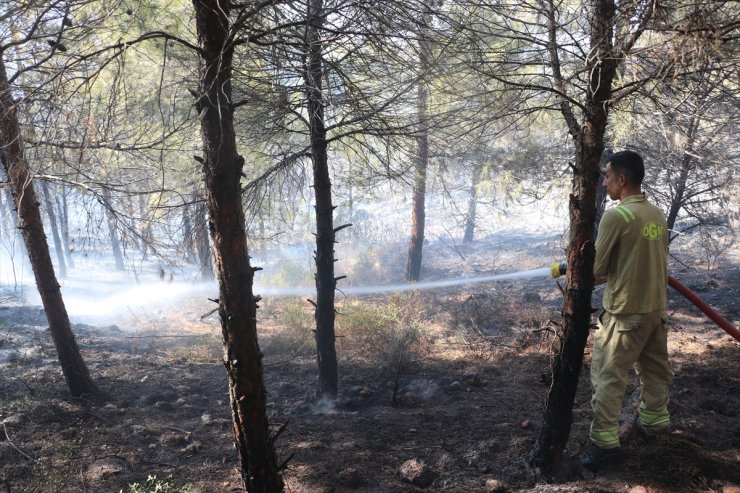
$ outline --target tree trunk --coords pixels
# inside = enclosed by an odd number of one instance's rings
[[[573,179],[573,192],[570,198],[569,209],[571,226],[567,251],[567,285],[564,305],[560,347],[552,362],[552,384],[547,398],[543,426],[539,433],[533,454],[532,463],[547,473],[553,470],[561,456],[569,437],[573,420],[572,411],[582,366],[583,354],[588,336],[592,310],[591,299],[594,284],[593,267],[595,253],[594,244],[595,191],[598,178],[598,164],[601,151],[599,142],[604,130],[598,131],[587,123],[583,126],[584,134],[583,140],[576,143],[576,168]]]
[[[347,217],[347,222],[353,222],[354,218],[354,189],[352,175],[352,167],[350,162],[349,169],[347,185],[348,189]]]
[[[71,394],[76,397],[102,398],[103,394],[95,385],[82,358],[71,327],[49,252],[38,203],[31,176],[23,155],[23,148],[15,106],[12,96],[12,91],[8,82],[4,61],[0,55],[0,145],[2,162],[8,176],[15,205],[18,212],[21,233],[24,240],[49,325],[50,333],[55,344],[62,370]]]
[[[421,38],[419,59],[421,77],[417,85],[417,116],[418,120],[417,153],[415,163],[415,173],[413,194],[412,223],[411,235],[409,243],[406,273],[406,280],[415,282],[419,280],[421,271],[425,224],[425,209],[426,177],[429,158],[428,123],[428,101],[429,93],[424,79],[428,66],[427,43]],[[427,30],[422,28],[422,33]]]
[[[104,200],[104,206],[107,222],[112,252],[115,263],[116,271],[122,272],[125,271],[124,259],[119,238],[117,232],[117,220],[115,212],[113,210],[111,194],[109,189],[103,187],[102,192],[102,196]]]
[[[10,188],[6,187],[3,191],[6,195],[6,201],[9,209],[8,214],[12,219],[7,227],[8,239],[8,250],[10,267],[13,277],[13,286],[16,291],[21,287],[23,270],[17,268],[23,265],[23,259],[28,258],[28,253],[25,244],[20,233],[20,221],[14,204],[14,200]],[[4,158],[0,150],[0,161]],[[16,258],[20,260],[17,263]],[[3,171],[6,168],[2,167]]]
[[[679,234],[673,231],[678,214],[684,203],[684,196],[686,192],[688,177],[691,170],[693,147],[696,131],[698,127],[698,118],[692,117],[689,124],[687,148],[683,155],[678,180],[674,183],[675,191],[672,195],[670,209],[666,219],[668,230],[673,233],[669,237],[671,241]]]
[[[194,236],[191,215],[191,208],[189,203],[185,203],[182,208],[183,239],[183,245],[185,257],[189,263],[194,262],[195,256],[194,247],[196,243]]]
[[[48,188],[48,184],[42,180],[41,187],[46,211],[49,218],[50,227],[52,231],[53,240],[58,261],[58,265],[60,276],[63,280],[67,276],[67,272],[63,249],[56,217],[54,203]]]
[[[208,209],[202,197],[198,196],[194,194],[195,205],[194,224],[195,237],[200,268],[201,280],[205,282],[213,281],[215,278],[212,261],[212,254],[208,236]]]
[[[466,217],[465,229],[463,239],[463,243],[469,243],[473,241],[475,229],[478,188],[483,168],[483,163],[476,163],[473,170],[471,180],[470,195],[468,205],[468,209]]]
[[[667,226],[670,233],[670,239],[671,241],[676,237],[678,233],[674,232],[675,223],[679,212],[681,208],[684,194],[687,175],[687,168],[682,168],[676,187],[675,194],[671,197],[669,213],[666,218]],[[685,156],[683,160],[684,162],[691,157]]]
[[[237,153],[233,121],[233,110],[231,96],[231,76],[234,40],[231,36],[229,17],[229,3],[225,0],[193,0],[199,51],[199,95],[196,105],[200,116],[204,155],[203,167],[210,233],[213,243],[215,265],[219,284],[219,309],[224,343],[224,362],[227,372],[235,444],[240,458],[240,471],[245,488],[251,493],[283,492],[283,482],[279,473],[274,444],[275,437],[271,437],[267,420],[266,395],[256,323],[257,300],[253,294],[253,271],[249,261],[240,183],[244,159]]]
[[[689,154],[684,154],[682,161],[679,177],[675,185],[675,190],[671,198],[670,208],[666,220],[668,230],[671,232],[669,237],[671,241],[677,237],[679,233],[674,232],[675,223],[679,212],[683,205],[684,195],[686,192],[686,186],[692,158]]]
[[[569,205],[570,231],[567,252],[567,283],[562,322],[561,344],[552,364],[552,384],[547,397],[543,424],[532,452],[531,463],[547,474],[552,473],[557,466],[568,440],[573,421],[572,410],[582,366],[583,355],[588,335],[592,311],[591,300],[594,283],[593,267],[595,254],[594,245],[594,231],[596,188],[600,172],[599,162],[604,146],[603,139],[607,123],[609,99],[617,62],[612,53],[613,26],[615,7],[613,0],[592,0],[590,17],[592,56],[588,57],[586,70],[591,76],[587,89],[583,122],[578,130],[571,124],[571,129],[575,142],[576,157]]]
[[[56,203],[59,219],[63,245],[67,261],[67,265],[71,268],[75,268],[74,260],[72,256],[72,250],[70,242],[69,227],[69,214],[66,188],[62,185],[61,189],[61,193],[56,195]]]
[[[3,239],[6,233],[6,225],[10,224],[10,215],[12,208],[9,203],[7,211],[6,209],[4,195],[4,188],[0,185],[0,240]],[[0,181],[5,181],[3,174],[5,173],[0,173]],[[5,218],[7,214],[8,219]]]
[[[607,195],[607,191],[604,185],[604,176],[603,172],[600,172],[597,182],[595,205],[594,230],[594,243],[596,240],[599,225],[605,209]],[[612,153],[609,149],[605,149],[602,154],[599,164],[600,171],[603,171]]]
[[[144,195],[139,195],[138,198],[139,213],[141,226],[139,227],[140,235],[140,246],[143,256],[143,260],[147,260],[148,254],[152,240],[152,223],[148,213],[146,201]]]
[[[310,0],[307,15],[307,38],[308,58],[304,73],[304,78],[309,118],[309,124],[313,169],[316,223],[316,249],[315,253],[317,298],[315,309],[317,354],[319,372],[317,396],[334,398],[337,394],[338,386],[338,372],[335,345],[335,316],[334,297],[336,285],[334,274],[334,253],[335,233],[333,223],[333,210],[330,178],[327,159],[327,147],[322,90],[322,81],[323,71],[321,54],[322,48],[320,33],[324,21],[323,0]]]

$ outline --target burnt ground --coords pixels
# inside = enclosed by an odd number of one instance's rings
[[[562,297],[554,280],[537,279],[464,286],[452,289],[343,300],[339,306],[338,333],[341,397],[336,403],[315,401],[316,372],[309,305],[301,299],[277,299],[264,301],[259,324],[272,426],[288,423],[277,444],[281,460],[294,453],[285,472],[286,492],[307,492],[522,491],[535,492],[731,492],[740,485],[740,346],[676,293],[670,291],[670,350],[675,376],[671,391],[674,432],[648,442],[632,431],[637,387],[634,377],[626,397],[622,441],[627,461],[593,475],[567,469],[557,483],[548,483],[525,463],[539,430],[548,383],[549,356]],[[214,306],[200,296],[154,312],[132,314],[115,325],[78,323],[73,327],[90,371],[111,400],[100,404],[69,399],[41,310],[6,292],[0,300],[0,492],[242,492],[232,440],[225,373],[221,363],[220,331],[216,317],[199,318]],[[740,268],[737,251],[731,251],[710,271],[684,256],[670,267],[673,275],[689,285],[736,326],[740,323]],[[464,248],[429,245],[426,260],[428,278],[459,276],[466,271],[490,271],[489,240]],[[574,458],[586,443],[590,417],[589,341],[567,454]],[[498,242],[497,265],[502,272],[544,266],[553,251],[532,257],[508,252],[506,242]],[[410,458],[425,462],[429,469],[427,486],[413,485],[399,476],[399,467]],[[521,240],[531,247],[537,238]]]

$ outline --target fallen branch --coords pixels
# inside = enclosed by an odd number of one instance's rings
[[[192,431],[189,431],[179,428],[176,427],[163,425],[162,427],[166,429],[169,429],[181,432],[185,434],[189,438],[191,435],[192,437]]]
[[[202,335],[200,334],[191,334],[189,335],[151,335],[131,336],[127,336],[124,338],[132,338],[130,339],[137,338],[182,338],[195,337],[199,337]]]
[[[7,443],[9,443],[16,451],[29,460],[34,461],[32,462],[37,462],[37,460],[23,452],[13,443],[9,436],[5,423],[2,423],[3,428]]]
[[[287,469],[288,464],[295,454],[295,452],[293,452],[278,466],[277,471],[279,472],[283,470]]]
[[[219,310],[219,307],[217,307],[210,311],[202,315],[201,314],[200,320],[204,320],[206,318]]]
[[[268,442],[274,445],[274,444],[282,433],[286,430],[289,420],[280,425],[277,430],[268,437]]]
[[[141,463],[152,465],[165,467],[175,469],[177,469],[179,466],[173,464],[155,461],[149,461],[145,460]]]

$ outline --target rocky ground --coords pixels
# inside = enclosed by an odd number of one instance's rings
[[[671,391],[672,434],[649,441],[634,433],[630,426],[635,414],[636,382],[632,381],[625,404],[623,442],[628,457],[623,464],[592,475],[574,468],[564,471],[559,483],[548,483],[525,463],[541,425],[543,404],[548,388],[549,359],[562,297],[553,279],[528,279],[340,301],[338,322],[341,398],[336,402],[320,402],[314,396],[316,373],[309,305],[301,299],[267,299],[261,311],[259,326],[272,426],[288,424],[277,445],[281,460],[292,455],[285,472],[286,492],[301,493],[358,491],[368,493],[430,491],[461,492],[740,492],[740,346],[675,292],[670,292],[670,350],[675,376]],[[131,313],[116,324],[77,324],[73,327],[92,375],[111,398],[102,405],[69,399],[40,307],[27,305],[20,294],[5,290],[0,296],[0,492],[218,492],[243,491],[236,468],[217,318],[200,316],[214,307],[202,295],[156,311]],[[558,238],[524,234],[489,237],[468,246],[434,243],[426,247],[425,276],[431,279],[541,267],[563,256]],[[688,249],[671,262],[671,272],[705,299],[736,326],[740,325],[740,263],[736,246],[709,266]],[[574,425],[566,453],[575,458],[588,439],[590,384],[583,374],[574,410]],[[369,269],[395,247],[380,248],[356,269]],[[590,361],[590,340],[585,359],[586,370]]]

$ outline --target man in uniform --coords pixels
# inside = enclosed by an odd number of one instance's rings
[[[661,211],[647,200],[641,189],[644,172],[643,159],[634,151],[623,151],[611,155],[606,167],[604,183],[610,199],[620,201],[619,205],[605,212],[598,228],[594,272],[597,284],[606,282],[602,311],[594,338],[591,370],[593,419],[590,429],[590,443],[581,455],[581,465],[595,471],[602,465],[615,462],[624,457],[620,446],[618,415],[622,407],[630,367],[634,366],[642,384],[638,428],[643,434],[652,435],[668,431],[671,425],[668,409],[668,385],[672,379],[667,350],[667,331],[664,324],[666,305],[668,235],[665,217]]]

